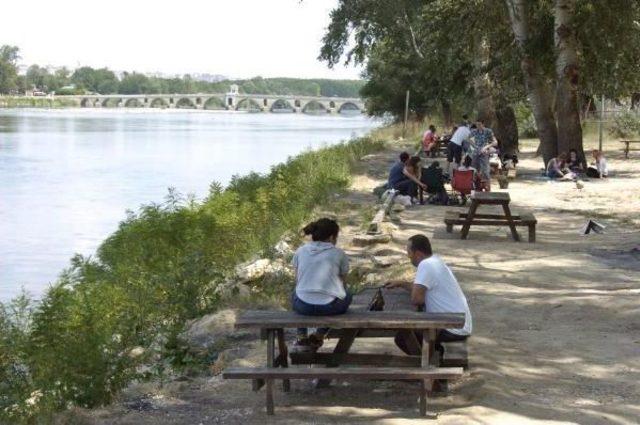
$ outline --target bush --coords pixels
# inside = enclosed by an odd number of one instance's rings
[[[617,138],[629,138],[640,134],[640,117],[636,114],[630,112],[626,112],[615,116],[613,121],[610,125],[608,130],[611,135]]]
[[[534,138],[538,137],[537,130],[533,113],[529,106],[523,103],[518,103],[515,108],[515,112],[517,124],[519,131],[519,137],[524,138]]]
[[[132,379],[164,374],[166,365],[180,363],[180,344],[176,343],[186,321],[214,310],[223,302],[215,289],[233,270],[235,265],[257,254],[266,255],[284,233],[298,230],[315,206],[325,203],[331,194],[347,187],[355,162],[361,157],[382,148],[384,143],[368,138],[361,138],[351,142],[304,153],[272,168],[271,173],[234,177],[226,189],[213,182],[208,198],[201,202],[185,199],[172,189],[163,203],[144,206],[136,213],[130,211],[117,230],[102,243],[95,258],[74,257],[69,268],[38,304],[33,306],[25,297],[0,309],[0,422],[26,420],[74,405],[92,407],[107,403]],[[274,291],[269,297],[278,298],[278,292],[290,291],[290,282],[284,279],[270,286]],[[140,366],[150,362],[152,367],[143,375]]]

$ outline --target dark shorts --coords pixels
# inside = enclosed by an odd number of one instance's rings
[[[452,333],[444,329],[439,330],[435,341],[436,349],[441,350],[441,343],[462,341],[466,340],[469,336],[463,336]],[[398,333],[395,338],[395,343],[405,354],[412,355],[420,355],[420,352],[413,351],[407,344],[405,339],[406,335]],[[414,331],[416,340],[419,346],[422,347],[422,331]]]
[[[462,154],[463,151],[462,146],[450,141],[448,144],[447,155],[447,161],[450,162],[454,162],[455,159],[456,164],[461,164]]]

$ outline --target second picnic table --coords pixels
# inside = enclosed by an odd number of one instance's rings
[[[257,328],[266,333],[267,345],[267,368],[230,368],[223,372],[224,379],[252,379],[254,391],[266,384],[267,414],[274,414],[273,379],[283,379],[283,391],[290,391],[289,379],[318,379],[319,387],[333,379],[368,379],[413,380],[420,382],[420,413],[426,416],[427,396],[432,389],[434,380],[459,378],[463,372],[462,367],[439,367],[439,356],[434,355],[435,338],[439,329],[462,328],[465,320],[464,313],[432,313],[418,312],[410,305],[408,294],[401,290],[385,291],[385,311],[368,311],[368,303],[376,289],[368,289],[356,296],[348,312],[338,316],[302,316],[290,311],[248,311],[241,315],[236,322],[236,328]],[[327,366],[305,368],[289,367],[287,345],[285,341],[285,328],[326,327],[331,329],[329,336],[335,336],[339,338],[332,352],[325,351],[291,354],[292,364]],[[407,342],[420,352],[421,356],[411,356],[380,353],[349,353],[356,338],[369,337],[393,337],[399,333],[403,334]],[[415,331],[422,331],[422,347],[416,336]],[[344,365],[353,367],[340,367]]]
[[[466,239],[469,233],[471,225],[492,225],[501,226],[505,225],[509,227],[513,238],[516,242],[520,240],[516,227],[521,225],[529,227],[529,242],[535,242],[535,227],[537,222],[534,216],[530,214],[512,215],[509,205],[511,199],[508,192],[476,192],[471,195],[471,204],[467,213],[460,213],[456,211],[447,211],[445,215],[445,223],[447,227],[447,232],[452,232],[453,225],[462,224],[461,239]],[[500,205],[503,210],[503,214],[478,214],[477,211],[480,205]]]

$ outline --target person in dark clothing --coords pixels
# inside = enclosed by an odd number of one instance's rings
[[[390,170],[388,180],[388,187],[392,189],[395,185],[399,183],[406,178],[404,175],[403,171],[406,164],[409,161],[410,157],[409,153],[405,152],[402,152],[399,157],[399,161],[394,164]]]

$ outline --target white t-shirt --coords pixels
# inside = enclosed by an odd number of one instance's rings
[[[463,141],[468,140],[469,140],[471,136],[471,132],[469,128],[465,126],[461,126],[456,129],[456,130],[452,137],[451,137],[450,141],[460,146],[462,146]]]
[[[467,336],[472,334],[472,316],[465,296],[461,289],[457,280],[450,269],[439,256],[434,255],[421,261],[418,266],[414,282],[415,284],[425,286],[427,289],[425,297],[425,311],[431,313],[441,312],[448,313],[465,313],[465,323],[463,328],[459,329],[447,329],[447,331],[459,335]]]

